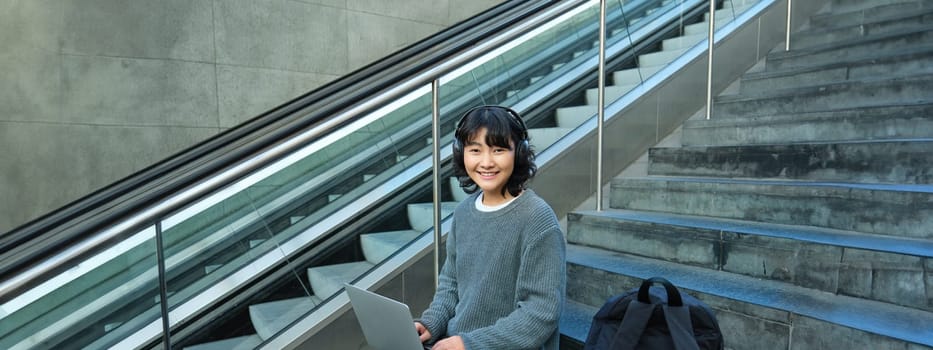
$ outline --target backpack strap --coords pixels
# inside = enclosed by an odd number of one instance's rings
[[[658,283],[664,286],[669,304],[662,306],[667,324],[676,350],[700,350],[693,335],[689,311],[688,307],[683,305],[682,297],[676,287],[664,278],[654,277],[643,281],[638,293],[638,298],[629,304],[622,321],[609,347],[610,349],[633,350],[638,343],[641,336],[645,329],[653,311],[655,305],[651,303],[649,289],[652,284]]]
[[[639,300],[632,300],[628,306],[623,317],[622,321],[609,346],[608,349],[629,350],[633,350],[637,344],[641,336],[645,329],[653,311],[654,305],[648,303],[644,303]]]
[[[663,308],[666,322],[669,330],[676,350],[700,350],[694,337],[692,325],[688,306],[673,307],[666,305]]]

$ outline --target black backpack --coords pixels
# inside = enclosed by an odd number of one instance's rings
[[[637,349],[720,350],[724,348],[723,337],[714,314],[708,306],[688,294],[681,294],[673,284],[661,277],[654,277],[644,281],[639,288],[611,298],[603,305],[594,317],[583,350],[623,349],[632,350]],[[661,284],[663,288],[651,285],[656,283]]]

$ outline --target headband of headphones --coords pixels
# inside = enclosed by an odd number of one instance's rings
[[[479,110],[485,109],[498,110],[503,110],[517,122],[521,129],[520,136],[521,134],[521,141],[527,141],[528,137],[527,131],[527,127],[518,113],[512,109],[507,107],[494,105],[479,105],[471,108],[462,114],[460,119],[457,124],[456,129],[457,133],[461,129],[467,117],[471,114]]]

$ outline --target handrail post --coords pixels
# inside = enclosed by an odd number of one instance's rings
[[[435,78],[432,82],[432,137],[433,159],[433,220],[434,242],[434,284],[436,288],[439,284],[440,262],[440,250],[441,228],[440,224],[441,214],[441,198],[440,175],[441,160],[440,151],[440,132],[439,97],[439,79]]]
[[[715,33],[715,0],[710,0],[709,5],[708,53],[707,89],[706,104],[707,104],[706,113],[706,118],[708,121],[711,117],[712,111],[712,87],[713,65],[714,31]]]
[[[605,63],[606,15],[606,0],[600,0],[599,29],[598,80],[598,99],[597,103],[598,107],[597,116],[597,153],[596,176],[596,211],[602,211],[603,194],[602,189],[603,147],[605,107]]]
[[[786,26],[785,33],[785,52],[790,50],[791,35],[792,15],[792,8],[793,0],[787,0]]]

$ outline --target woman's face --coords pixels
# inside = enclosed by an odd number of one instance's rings
[[[464,147],[464,166],[468,175],[483,191],[483,202],[487,205],[494,205],[502,203],[512,197],[506,190],[503,196],[503,190],[512,174],[514,167],[514,145],[510,140],[510,148],[487,145],[486,140],[487,128],[482,128],[477,131]]]

